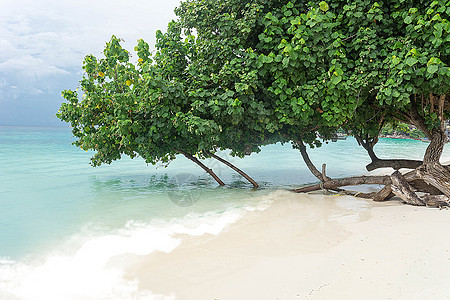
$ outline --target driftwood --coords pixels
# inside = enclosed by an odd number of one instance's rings
[[[450,197],[443,195],[425,195],[423,198],[423,200],[426,204],[427,206],[436,207],[441,207],[450,206]]]
[[[415,99],[411,99],[412,104],[409,110],[402,115],[410,124],[414,125],[426,135],[430,141],[422,161],[399,159],[379,159],[374,151],[374,146],[378,140],[378,136],[371,138],[368,134],[362,135],[355,134],[358,143],[366,149],[372,161],[366,168],[370,171],[380,168],[392,168],[396,171],[390,176],[361,176],[338,179],[331,179],[325,175],[325,165],[322,169],[322,173],[313,165],[306,152],[306,148],[300,140],[299,148],[303,158],[310,171],[319,179],[321,183],[292,190],[299,193],[321,190],[327,193],[331,190],[360,197],[371,198],[376,201],[384,201],[398,195],[406,203],[419,206],[450,206],[450,165],[444,166],[439,163],[447,137],[444,126],[444,106],[450,103],[446,99],[445,95],[436,95],[430,94],[431,110],[433,111],[434,100],[436,100],[440,122],[440,127],[429,129],[424,118],[418,111]],[[362,184],[377,184],[385,186],[379,191],[374,193],[364,193],[342,190],[341,187]],[[398,170],[401,169],[411,169],[413,170],[403,175]],[[384,115],[379,122],[383,122]],[[381,123],[378,128],[383,128]]]
[[[339,195],[348,195],[360,198],[370,199],[374,199],[372,198],[378,193],[374,192],[366,193],[353,191],[347,190],[339,190]]]
[[[448,166],[443,166],[437,163],[429,163],[402,175],[399,171],[395,171],[391,176],[361,176],[330,180],[313,185],[293,190],[293,191],[299,193],[322,190],[326,193],[328,189],[336,191],[340,194],[350,195],[362,198],[370,198],[376,201],[385,201],[397,195],[405,203],[417,206],[430,206],[435,207],[450,206],[450,181],[447,179],[450,178],[450,174]],[[341,189],[341,187],[362,184],[377,184],[385,186],[378,192],[365,193],[346,190]],[[421,192],[421,197],[416,193]]]
[[[373,200],[378,202],[385,201],[395,196],[392,191],[391,184],[388,184],[382,189],[374,195]]]
[[[427,183],[433,186],[439,190],[445,195],[450,197],[450,173],[447,168],[445,168],[441,165],[437,163],[430,163],[422,166],[417,169],[418,175]]]
[[[412,205],[421,206],[425,205],[423,201],[417,196],[405,179],[398,171],[395,171],[391,176],[392,183],[391,188],[393,193],[402,199],[404,203],[410,204]]]
[[[392,186],[392,191],[406,203],[408,204],[420,206],[430,206],[435,207],[450,206],[450,197],[446,195],[434,195],[426,194],[423,196],[418,196],[412,187],[398,171],[395,171],[391,176],[393,182]],[[426,174],[425,177],[430,175]]]
[[[441,195],[442,193],[440,190],[433,186],[425,182],[423,179],[409,180],[405,177],[410,185],[416,190],[421,191],[427,193],[431,195]]]

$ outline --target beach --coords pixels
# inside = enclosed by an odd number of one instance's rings
[[[128,278],[138,278],[141,289],[150,289],[153,293],[174,296],[178,299],[361,299],[450,299],[450,287],[447,282],[450,277],[450,242],[446,232],[450,224],[450,210],[443,210],[403,205],[395,200],[379,203],[347,196],[302,195],[285,192],[277,192],[273,197],[279,198],[268,210],[255,212],[234,224],[225,232],[216,237],[202,237],[190,240],[168,254],[157,253],[137,259],[135,265],[128,270]]]
[[[153,253],[147,256],[134,257],[134,263],[127,268],[126,278],[139,281],[139,289],[176,299],[385,299],[450,299],[450,287],[447,282],[450,277],[450,241],[447,237],[447,231],[450,226],[450,210],[403,205],[397,198],[381,203],[349,196],[326,196],[319,194],[297,194],[286,191],[278,191],[267,196],[273,203],[268,209],[249,213],[217,236],[209,235],[188,239],[171,253]]]
[[[0,127],[1,161],[0,189],[0,300],[73,300],[124,299],[128,300],[219,299],[449,299],[450,292],[446,281],[450,278],[449,241],[445,236],[450,224],[450,210],[402,205],[398,199],[380,203],[349,196],[326,196],[319,192],[312,194],[294,194],[290,190],[316,181],[304,164],[299,153],[289,145],[268,145],[260,153],[241,159],[232,157],[226,152],[220,154],[247,172],[262,186],[257,190],[230,169],[205,160],[228,185],[221,187],[189,160],[179,157],[167,167],[148,166],[141,160],[123,159],[108,166],[93,168],[88,165],[91,154],[71,146],[71,132],[67,129],[32,127]],[[364,166],[370,161],[366,153],[351,136],[347,140],[326,144],[311,152],[311,159],[318,165],[326,162],[328,176],[335,178],[365,174]],[[411,140],[382,139],[377,145],[380,157],[420,159],[428,144]],[[443,162],[450,162],[450,148],[444,148]],[[393,170],[376,170],[375,174],[389,174]],[[381,186],[367,186],[366,191]]]

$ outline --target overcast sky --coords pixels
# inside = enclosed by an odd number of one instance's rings
[[[62,90],[76,88],[82,76],[81,67],[85,55],[90,54],[100,57],[106,41],[114,34],[125,40],[124,47],[132,51],[138,39],[142,38],[153,46],[155,42],[155,32],[159,29],[165,31],[169,21],[175,18],[173,11],[181,0],[0,0],[0,125],[32,125],[65,126],[53,116],[63,100],[60,95]]]

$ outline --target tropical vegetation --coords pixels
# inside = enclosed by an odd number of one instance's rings
[[[80,83],[82,95],[72,90],[62,92],[65,99],[57,116],[72,126],[77,147],[96,151],[91,161],[94,166],[120,159],[122,155],[140,156],[150,163],[167,162],[182,154],[197,163],[213,176],[213,172],[197,158],[214,157],[217,150],[229,149],[232,155],[241,157],[260,150],[261,146],[277,142],[290,143],[300,151],[310,170],[322,183],[318,185],[297,190],[304,191],[318,188],[340,190],[340,186],[372,182],[386,185],[382,191],[365,196],[384,201],[395,194],[413,205],[449,204],[450,197],[450,167],[439,164],[446,138],[444,121],[450,117],[450,0],[349,1],[245,0],[186,0],[176,10],[177,19],[169,24],[166,32],[157,31],[156,53],[151,54],[149,45],[140,39],[135,49],[136,58],[121,46],[119,38],[113,36],[106,45],[103,58],[87,55],[83,66],[85,73]],[[314,166],[307,154],[307,145],[314,147],[322,145],[318,136],[330,139],[339,127],[351,133],[367,151],[372,160],[368,170],[385,167],[413,169],[405,175],[395,172],[390,176],[357,177],[344,180],[332,180]],[[379,159],[373,150],[384,125],[399,122],[414,125],[431,141],[422,161]],[[415,191],[425,192],[425,196],[418,196]]]

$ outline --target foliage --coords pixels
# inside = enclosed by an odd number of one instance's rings
[[[421,131],[416,128],[412,126],[408,126],[408,125],[404,123],[401,123],[394,125],[390,123],[384,126],[381,131],[381,135],[385,136],[394,135],[406,137],[416,139],[424,138],[425,136]]]
[[[374,138],[384,125],[398,119],[408,122],[404,115],[414,105],[431,129],[436,126],[439,117],[433,110],[433,103],[418,101],[429,94],[448,95],[450,87],[450,0],[422,1],[403,0],[391,1],[323,1],[319,2],[252,0],[188,0],[175,9],[178,19],[170,23],[166,33],[157,32],[157,53],[152,57],[148,44],[141,40],[136,47],[138,62],[132,63],[128,52],[120,46],[120,40],[114,37],[107,43],[102,60],[90,55],[86,57],[81,88],[85,95],[81,100],[75,91],[64,91],[63,96],[67,102],[63,104],[58,117],[71,124],[79,148],[97,150],[92,164],[109,163],[122,155],[141,156],[149,163],[172,160],[178,149],[203,156],[207,150],[231,149],[233,154],[241,156],[258,150],[262,144],[292,141],[295,147],[302,142],[320,146],[316,133],[328,138],[340,127]],[[449,104],[444,110],[449,115]]]

